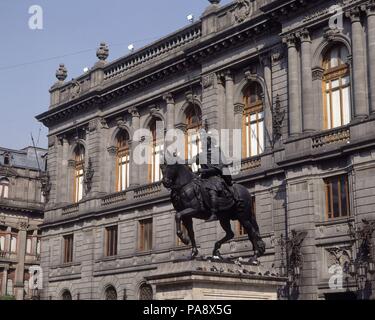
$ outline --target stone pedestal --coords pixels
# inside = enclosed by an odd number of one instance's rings
[[[156,288],[154,299],[157,300],[277,300],[277,290],[279,286],[285,285],[286,279],[282,278],[261,266],[241,265],[230,263],[203,261],[182,261],[165,265],[160,269],[157,275],[152,275],[146,278],[148,282]]]

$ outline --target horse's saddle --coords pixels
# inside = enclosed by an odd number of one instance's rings
[[[224,211],[228,210],[233,207],[236,202],[236,198],[234,193],[234,188],[231,188],[232,190],[228,187],[223,178],[217,176],[213,176],[208,179],[200,179],[200,189],[202,198],[202,202],[205,208],[210,208],[211,205],[209,191],[211,190],[215,191],[217,196],[218,206],[219,211]]]

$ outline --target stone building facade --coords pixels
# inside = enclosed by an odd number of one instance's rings
[[[49,110],[37,117],[49,130],[49,161],[48,172],[52,183],[42,229],[43,238],[41,255],[44,279],[43,298],[48,299],[137,299],[151,297],[156,289],[147,282],[147,277],[157,275],[160,267],[189,255],[189,248],[180,244],[175,237],[174,215],[167,191],[161,185],[157,167],[133,165],[131,154],[144,137],[132,137],[138,128],[154,128],[156,120],[163,121],[165,129],[178,128],[186,131],[188,142],[194,144],[194,130],[205,123],[211,128],[242,129],[242,171],[234,179],[248,188],[254,199],[254,208],[267,249],[261,264],[277,267],[286,255],[280,243],[281,235],[291,237],[292,230],[307,232],[301,246],[301,273],[299,281],[299,299],[321,299],[334,297],[347,289],[329,287],[330,266],[345,263],[337,254],[347,252],[354,260],[358,243],[347,234],[350,223],[360,228],[362,219],[373,220],[375,205],[375,124],[375,1],[349,0],[334,1],[272,0],[236,1],[224,6],[212,0],[200,20],[146,47],[111,63],[107,62],[109,49],[103,42],[97,52],[98,61],[89,72],[66,83],[67,69],[61,64],[56,75],[59,81],[50,88],[51,102]],[[215,240],[223,234],[218,224],[195,221],[195,229],[201,255],[210,255]],[[234,223],[235,239],[223,247],[222,254],[235,257],[251,255],[251,246],[242,230]],[[349,279],[348,288],[355,291],[356,282]],[[154,152],[158,152],[158,142],[151,137]],[[195,153],[192,145],[187,147],[187,153]]]
[[[44,177],[47,150],[38,148],[28,147],[21,150],[13,150],[0,148],[0,296],[13,296],[19,300],[31,298],[34,293],[29,289],[30,267],[40,265],[41,234],[38,227],[42,223],[45,197],[41,182]]]

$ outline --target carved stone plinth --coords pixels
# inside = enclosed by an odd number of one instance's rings
[[[168,264],[159,269],[157,275],[152,275],[146,278],[148,282],[156,287],[156,292],[154,298],[157,300],[276,300],[278,287],[285,285],[286,279],[280,277],[269,270],[261,266],[243,265],[232,263],[228,263],[204,261],[182,261]]]

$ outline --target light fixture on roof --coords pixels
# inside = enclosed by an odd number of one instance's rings
[[[134,45],[135,44],[131,44],[128,46],[128,50],[131,52],[133,52],[135,48]]]
[[[84,73],[88,72],[89,70],[88,66],[87,68],[86,66],[83,70]]]
[[[193,23],[195,18],[193,14],[189,14],[187,17],[187,20],[191,23]]]

